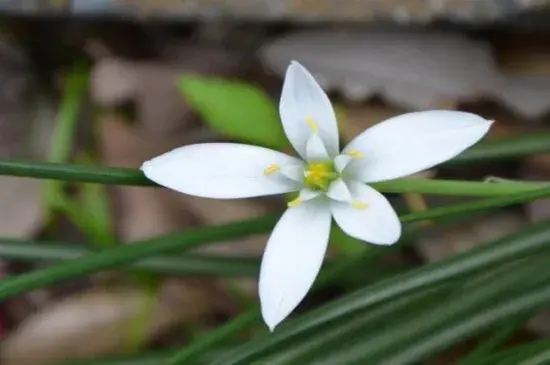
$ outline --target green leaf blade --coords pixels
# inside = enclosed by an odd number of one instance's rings
[[[289,146],[281,124],[276,107],[267,94],[260,89],[243,82],[219,78],[185,75],[180,78],[179,89],[193,109],[203,116],[206,123],[214,130],[232,139],[278,149],[283,149]]]

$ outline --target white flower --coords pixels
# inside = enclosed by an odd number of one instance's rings
[[[142,169],[147,177],[159,184],[183,193],[203,197],[225,199],[253,197],[299,191],[299,196],[288,204],[288,208],[276,225],[267,243],[261,266],[259,289],[263,318],[271,330],[292,312],[305,296],[318,274],[326,251],[332,216],[344,232],[353,237],[378,245],[392,245],[401,236],[401,223],[385,196],[365,184],[398,178],[424,170],[452,158],[482,138],[488,131],[492,122],[473,114],[453,111],[430,111],[409,113],[389,119],[366,130],[340,151],[336,117],[328,97],[307,70],[297,62],[292,62],[287,70],[280,102],[280,113],[285,133],[301,159],[261,147],[230,143],[208,143],[185,146],[164,154],[144,163]]]

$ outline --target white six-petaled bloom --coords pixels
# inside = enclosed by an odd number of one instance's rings
[[[304,298],[319,272],[327,248],[332,216],[344,232],[355,238],[379,245],[392,245],[401,236],[401,224],[395,212],[385,197],[366,184],[398,178],[424,170],[452,158],[481,139],[488,131],[492,122],[473,114],[453,111],[436,111],[414,112],[391,118],[366,130],[340,151],[336,117],[328,97],[312,76],[302,65],[293,60],[286,72],[279,108],[284,131],[301,159],[261,147],[232,143],[209,143],[183,146],[144,163],[142,169],[147,177],[159,184],[183,193],[203,197],[224,199],[254,197],[299,191],[299,196],[288,204],[288,208],[276,225],[268,241],[262,260],[259,282],[259,292],[263,318],[271,330],[291,313]]]

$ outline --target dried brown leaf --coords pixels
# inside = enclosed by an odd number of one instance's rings
[[[0,201],[3,208],[0,214],[0,236],[5,237],[27,237],[33,235],[40,227],[43,221],[44,215],[44,208],[42,202],[42,182],[37,180],[13,177],[2,176],[0,179]]]
[[[151,237],[181,229],[191,224],[192,220],[189,214],[185,215],[174,206],[170,192],[165,189],[156,189],[136,187],[117,187],[112,189],[117,199],[117,226],[122,240],[129,241]],[[171,149],[178,144],[165,138],[147,135],[142,128],[129,125],[116,116],[106,116],[101,120],[100,129],[100,146],[103,163],[109,165],[137,168],[147,159]]]
[[[417,248],[421,255],[426,258],[429,262],[438,261],[444,258],[473,248],[515,232],[525,226],[527,222],[521,213],[513,212],[500,212],[495,214],[447,228],[437,228],[425,235],[419,238]]]
[[[91,358],[124,352],[127,345],[136,321],[146,320],[147,338],[151,339],[175,326],[195,320],[212,311],[214,304],[210,290],[197,285],[179,282],[176,288],[167,286],[156,298],[135,290],[122,290],[114,292],[98,291],[74,296],[55,303],[28,318],[7,338],[0,345],[0,362],[4,365],[47,365],[70,360]]]
[[[131,101],[135,102],[139,121],[150,131],[159,134],[168,134],[176,131],[188,129],[198,125],[198,119],[186,104],[177,87],[180,75],[187,73],[194,73],[214,75],[225,75],[234,73],[238,66],[237,57],[221,49],[186,45],[179,50],[180,56],[178,60],[168,62],[160,60],[154,61],[128,61],[117,58],[106,58],[99,61],[95,66],[92,73],[92,96],[100,104],[108,107]]]
[[[459,33],[448,32],[403,30],[395,28],[373,28],[366,30],[314,30],[291,33],[265,46],[261,51],[260,55],[263,62],[282,76],[288,64],[293,58],[301,62],[315,75],[326,90],[340,90],[348,100],[355,102],[367,99],[377,93],[395,105],[408,109],[418,110],[437,107],[454,101],[473,98],[492,88],[498,78],[490,50],[487,44],[470,39]]]

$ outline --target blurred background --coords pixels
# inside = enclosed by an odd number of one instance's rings
[[[349,140],[368,127],[387,118],[408,111],[443,108],[471,111],[497,121],[488,139],[506,138],[547,132],[550,121],[550,1],[542,0],[236,0],[230,1],[212,0],[0,0],[0,158],[138,168],[145,160],[178,146],[198,142],[256,139],[243,131],[243,125],[229,126],[207,119],[178,86],[182,75],[221,77],[251,85],[276,107],[286,66],[293,58],[303,63],[331,96],[338,111],[342,139]],[[0,364],[5,365],[45,365],[141,354],[149,351],[181,348],[256,304],[257,263],[268,235],[257,235],[200,249],[199,253],[243,258],[241,271],[248,275],[183,275],[176,258],[149,272],[104,272],[10,298],[0,303]],[[221,201],[190,197],[163,189],[74,184],[1,176],[0,185],[0,278],[11,277],[119,244],[125,244],[194,227],[248,219],[282,211],[285,201],[279,198]],[[310,295],[297,313],[331,300],[357,287],[465,251],[550,217],[550,200],[541,200],[444,226],[429,226],[414,237],[413,245],[386,252],[379,260]],[[550,155],[541,154],[516,160],[445,168],[425,172],[421,176],[481,180],[491,175],[509,179],[550,180]],[[542,312],[515,328],[506,343],[513,344],[550,336],[550,312]],[[467,200],[462,198],[422,197],[415,194],[392,198],[403,213]],[[428,364],[454,364],[480,341],[475,338],[456,344],[430,359]],[[242,115],[245,129],[273,128],[266,120],[248,121],[249,100],[242,103],[226,102],[234,115]],[[334,244],[328,256],[351,254],[347,251],[369,249],[357,242]],[[259,321],[254,328],[232,339],[239,344],[265,330]],[[138,364],[161,364],[160,360],[144,360]],[[225,93],[211,96],[223,104]],[[342,235],[333,234],[333,241],[347,241]],[[278,145],[268,138],[266,145]]]

